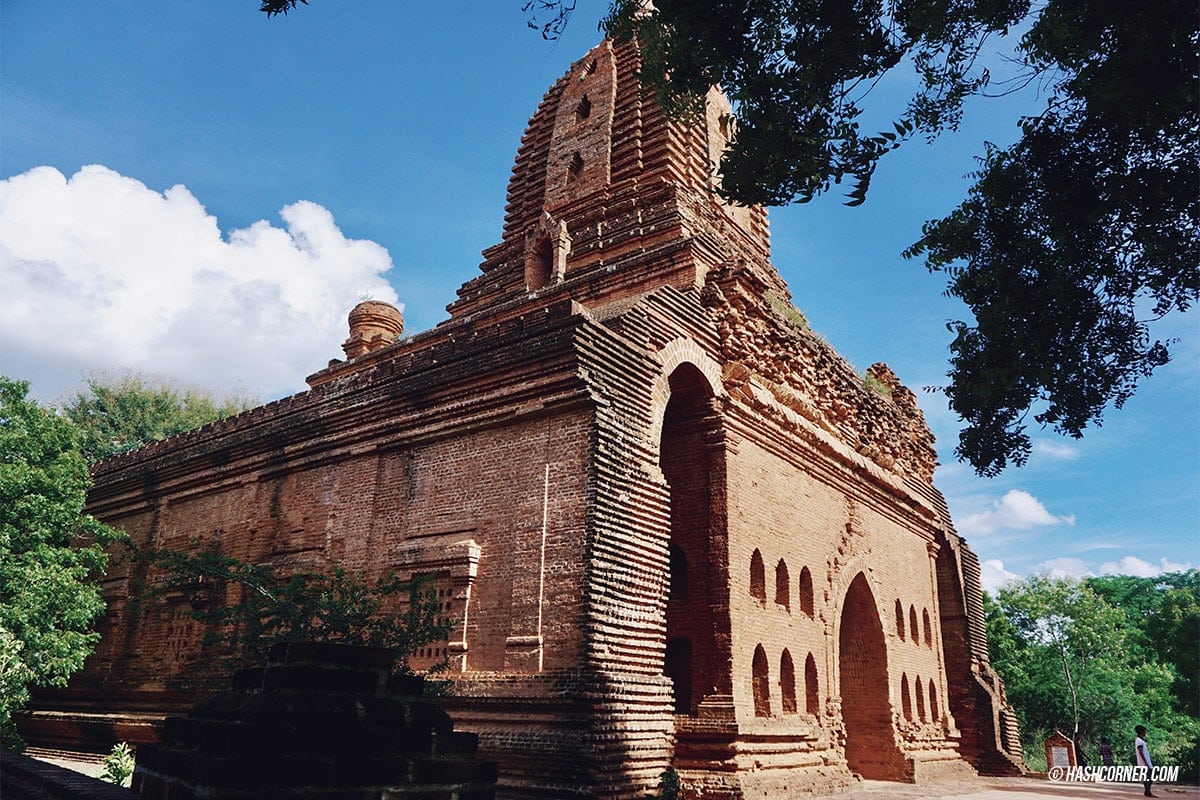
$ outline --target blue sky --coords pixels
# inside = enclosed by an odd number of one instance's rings
[[[459,4],[316,0],[285,18],[266,20],[253,0],[4,1],[0,22],[0,370],[32,382],[34,395],[51,402],[81,384],[84,370],[133,368],[267,399],[303,389],[303,378],[340,354],[347,310],[366,295],[402,302],[409,333],[436,325],[459,284],[476,274],[481,250],[499,240],[507,180],[520,135],[546,88],[600,38],[595,25],[606,3],[582,3],[561,42],[546,43],[526,28],[520,2]],[[1016,96],[970,104],[962,130],[932,145],[912,141],[881,163],[866,205],[848,210],[837,195],[771,212],[774,261],[811,324],[860,370],[884,360],[919,394],[944,462],[936,477],[962,530],[985,563],[987,582],[1034,572],[1146,574],[1200,564],[1200,335],[1196,315],[1165,320],[1156,335],[1179,338],[1173,361],[1080,442],[1037,431],[1029,465],[985,481],[952,458],[958,424],[939,397],[920,388],[944,382],[949,335],[944,323],[965,313],[942,293],[944,281],[899,256],[926,220],[946,214],[961,197],[984,140],[1005,144],[1016,136],[1015,117],[1040,107],[1033,89]],[[899,74],[872,94],[872,120],[886,126],[913,78]],[[997,53],[988,55],[997,74],[1005,67]]]

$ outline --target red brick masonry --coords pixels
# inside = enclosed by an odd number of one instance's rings
[[[603,42],[547,92],[517,150],[501,243],[485,251],[480,275],[461,286],[446,323],[398,341],[400,317],[375,306],[358,311],[343,360],[309,377],[311,390],[97,465],[89,510],[147,547],[215,547],[248,561],[298,569],[336,564],[365,573],[431,574],[454,629],[448,639],[413,658],[417,668],[448,656],[454,682],[450,711],[462,727],[480,734],[481,754],[500,763],[500,796],[642,798],[669,764],[706,797],[778,797],[849,786],[854,775],[908,781],[972,772],[1015,773],[1021,768],[1015,721],[987,657],[977,559],[955,531],[933,477],[934,443],[913,394],[881,363],[860,376],[808,327],[771,262],[765,211],[729,206],[714,193],[716,162],[732,130],[725,100],[713,91],[703,125],[666,121],[636,83],[637,49]],[[154,608],[130,600],[136,582],[156,579],[117,556],[104,585],[110,607],[100,648],[68,690],[43,697],[26,727],[31,737],[77,741],[109,725],[181,709],[215,685],[186,595]]]

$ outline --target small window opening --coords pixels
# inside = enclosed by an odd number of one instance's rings
[[[805,662],[805,692],[806,702],[805,709],[807,714],[814,716],[819,716],[819,688],[817,671],[814,656],[809,652]]]
[[[554,255],[553,246],[548,236],[544,236],[538,242],[527,257],[526,270],[526,283],[529,290],[536,290],[547,286],[550,282],[552,276]]]
[[[780,684],[781,706],[783,714],[794,714],[797,710],[794,664],[789,651],[785,648],[781,655],[780,666]]]
[[[576,120],[581,121],[586,119],[590,116],[592,108],[592,104],[586,93],[580,100],[575,110]]]
[[[925,722],[927,718],[926,714],[924,698],[924,690],[922,682],[918,674],[914,682],[915,695],[917,715],[921,722]]]
[[[573,183],[579,178],[584,168],[584,161],[580,153],[576,152],[573,156],[568,167],[568,175],[567,179],[568,183]]]
[[[593,74],[596,72],[598,65],[598,61],[594,58],[587,66],[585,71],[589,75]]]
[[[918,626],[918,620],[915,608],[916,607],[910,606],[909,615],[909,630],[911,638],[914,644],[920,644],[920,636]]]
[[[761,643],[755,650],[752,663],[752,691],[754,703],[754,712],[756,717],[769,717],[771,713],[770,707],[769,668],[767,658]]]
[[[901,694],[903,717],[910,722],[913,718],[911,697],[908,678],[906,674],[902,674],[901,687]]]
[[[905,640],[906,636],[905,631],[905,620],[903,606],[898,598],[895,605],[895,615],[897,632],[901,640]]]
[[[752,554],[750,568],[750,593],[760,603],[765,605],[766,600],[765,577],[765,568],[762,556],[759,550],[755,549]]]
[[[931,621],[928,609],[923,609],[923,625],[924,643],[927,648],[932,648],[932,630]]]
[[[814,597],[812,579],[810,570],[806,567],[803,567],[799,579],[799,598],[800,608],[803,613],[810,618],[814,618]]]
[[[722,114],[719,120],[719,126],[721,134],[726,141],[732,142],[736,134],[736,118],[731,114]]]
[[[790,582],[788,570],[784,560],[780,559],[776,567],[776,582],[775,603],[784,607],[790,614]]]

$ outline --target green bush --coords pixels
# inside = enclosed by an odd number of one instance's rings
[[[131,786],[131,781],[135,766],[135,760],[133,752],[127,743],[122,742],[115,745],[103,761],[104,769],[100,779],[127,788]]]
[[[673,768],[669,768],[661,774],[658,786],[658,790],[654,800],[683,800],[684,796],[684,788],[681,780],[677,772]]]

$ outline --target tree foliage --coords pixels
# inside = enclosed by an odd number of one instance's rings
[[[1172,311],[1186,311],[1200,294],[1200,120],[1196,62],[1197,16],[1194,4],[1166,1],[1131,4],[1110,1],[1058,2],[1048,3],[1020,44],[1028,64],[1055,76],[1050,104],[1040,116],[1021,120],[1021,140],[1005,149],[989,145],[967,199],[946,218],[925,224],[922,237],[905,255],[925,257],[928,267],[948,274],[950,295],[962,299],[976,321],[952,323],[950,406],[967,422],[956,451],[982,474],[995,475],[1010,462],[1021,465],[1032,449],[1025,418],[1078,439],[1087,425],[1100,422],[1106,405],[1123,406],[1140,381],[1169,360],[1169,342],[1152,337],[1149,324]]]
[[[291,10],[295,9],[298,4],[308,5],[308,0],[260,0],[260,11],[266,14],[269,18],[279,14],[285,15]]]
[[[540,33],[543,39],[550,41],[557,40],[564,31],[576,6],[576,0],[525,0],[521,10],[526,14],[528,27]]]
[[[939,14],[927,3],[895,3],[878,0],[850,0],[838,3],[802,0],[665,0],[648,9],[638,0],[617,0],[603,26],[615,39],[637,39],[641,47],[641,80],[669,115],[685,117],[702,114],[707,90],[718,84],[731,99],[736,119],[736,137],[720,163],[721,194],[740,203],[772,205],[806,201],[848,180],[850,205],[863,203],[877,160],[916,132],[932,133],[957,124],[963,100],[983,79],[970,73],[972,43],[1019,20],[1021,13],[996,2],[993,14],[972,16],[973,3],[937,3]],[[862,102],[870,87],[911,53],[917,59],[925,84],[910,104],[909,112],[886,130],[874,133],[861,130]]]
[[[397,655],[397,670],[408,672],[405,659],[420,648],[445,639],[451,629],[426,581],[419,578],[405,581],[390,573],[370,582],[335,565],[327,572],[282,572],[269,565],[251,564],[216,551],[191,552],[160,550],[145,555],[164,572],[165,579],[142,594],[142,601],[178,592],[192,597],[192,616],[205,625],[207,645],[220,644],[221,657],[237,663],[261,663],[272,646],[283,642],[327,641],[392,649]]]
[[[27,699],[29,686],[65,685],[67,678],[81,667],[98,638],[91,625],[105,607],[97,587],[91,579],[103,571],[107,560],[102,546],[121,537],[119,533],[82,513],[90,481],[87,465],[77,448],[78,433],[70,422],[27,398],[28,384],[0,376],[0,735],[6,747],[19,744],[10,717]]]
[[[233,397],[219,398],[204,389],[177,386],[163,380],[152,380],[130,372],[121,376],[95,375],[88,378],[86,389],[78,392],[64,407],[65,416],[78,427],[81,433],[80,448],[86,458],[92,462],[128,451],[147,443],[190,430],[245,410],[254,404],[253,399]]]
[[[1129,576],[1106,576],[1087,578],[1087,585],[1099,596],[1122,611],[1134,633],[1131,637],[1131,656],[1145,660],[1156,660],[1171,667],[1174,673],[1172,691],[1180,707],[1194,707],[1200,697],[1200,570],[1191,570],[1186,572],[1165,574],[1152,579]]]
[[[1101,735],[1112,741],[1116,750],[1132,740],[1132,727],[1143,723],[1151,729],[1151,746],[1159,763],[1178,765],[1195,778],[1200,721],[1194,689],[1197,665],[1196,639],[1200,634],[1200,573],[1192,572],[1149,578],[1118,576],[1076,580],[1035,577],[1003,587],[996,600],[985,596],[991,662],[1005,682],[1007,694],[1020,719],[1026,751],[1036,758],[1045,733],[1057,729],[1070,734],[1078,730],[1086,751],[1093,751]]]

